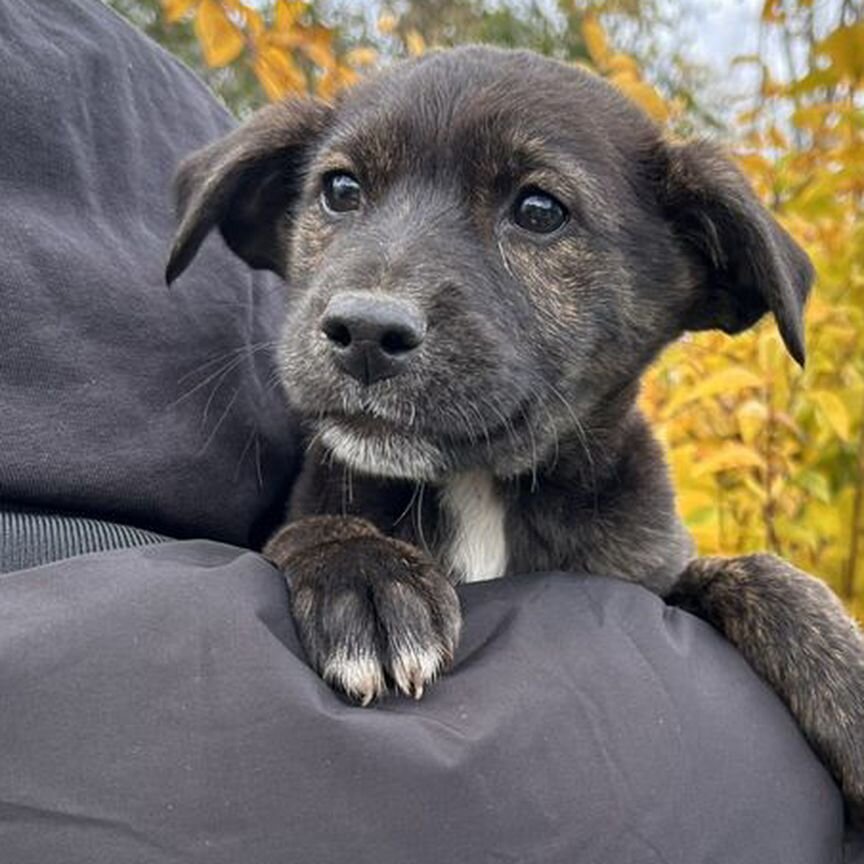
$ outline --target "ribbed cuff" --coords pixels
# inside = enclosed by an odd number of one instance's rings
[[[24,569],[88,553],[160,543],[172,539],[152,532],[99,520],[31,511],[5,509],[0,506],[0,573]]]

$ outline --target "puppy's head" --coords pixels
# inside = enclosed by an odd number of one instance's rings
[[[738,170],[709,144],[670,144],[644,115],[599,78],[529,53],[470,47],[404,63],[354,88],[333,106],[298,99],[266,108],[234,133],[190,157],[181,168],[177,183],[181,221],[167,270],[169,282],[187,267],[207,233],[217,226],[230,247],[253,267],[273,269],[288,281],[291,302],[280,358],[287,393],[339,459],[374,474],[433,480],[453,470],[484,466],[503,476],[521,473],[552,455],[562,435],[612,421],[603,411],[633,389],[637,377],[663,346],[688,329],[743,330],[771,311],[790,354],[804,362],[802,311],[813,276],[808,259],[757,200]]]

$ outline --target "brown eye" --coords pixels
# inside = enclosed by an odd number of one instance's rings
[[[522,192],[515,204],[513,214],[513,220],[519,227],[534,233],[548,234],[558,229],[567,221],[568,211],[556,198],[538,189],[529,189]]]
[[[356,210],[360,207],[362,191],[359,183],[351,174],[344,172],[332,172],[324,177],[323,182],[322,195],[324,206],[329,211],[339,213]]]

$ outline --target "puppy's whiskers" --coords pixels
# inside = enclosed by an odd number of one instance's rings
[[[414,508],[415,520],[415,528],[416,534],[420,541],[421,547],[428,555],[432,556],[433,554],[425,537],[422,514],[423,514],[423,496],[426,486],[425,481],[420,480],[418,486],[418,493],[416,507]]]
[[[557,466],[560,459],[560,448],[558,427],[554,417],[544,399],[536,399],[534,405],[538,408],[542,409],[547,418],[547,425],[543,428],[547,428],[552,439],[554,451],[552,462],[546,466],[546,470],[552,472]]]
[[[242,388],[237,387],[227,402],[223,411],[200,449],[196,455],[200,457],[205,454],[209,446],[215,438],[217,434],[230,412]]]
[[[519,409],[529,435],[532,451],[532,473],[531,492],[536,492],[538,485],[537,473],[539,460],[535,436],[531,417],[527,413],[524,406]]]
[[[422,482],[418,482],[414,484],[411,496],[406,506],[393,523],[393,527],[398,526],[407,515],[411,512],[414,505],[418,498]]]
[[[481,404],[495,415],[508,438],[512,450],[517,454],[519,449],[518,442],[512,422],[509,416],[502,411],[495,402],[489,399],[483,399]]]
[[[320,410],[315,425],[315,431],[308,439],[306,443],[304,452],[307,456],[317,445],[321,444],[323,429],[322,425],[324,418],[324,412]]]
[[[227,378],[230,373],[256,354],[263,350],[272,348],[276,343],[272,341],[267,341],[247,346],[243,346],[217,358],[200,365],[179,379],[178,383],[229,356],[229,360],[187,390],[165,407],[166,411],[176,407],[215,380],[216,384],[208,397],[202,422],[206,421],[206,417],[215,394]]]
[[[477,440],[473,425],[470,418],[461,405],[455,402],[450,406],[459,416],[466,431],[467,436],[472,443]]]
[[[250,430],[236,463],[233,479],[236,483],[239,477],[242,464],[253,442],[253,440],[257,434],[257,429],[253,426]]]
[[[506,253],[502,242],[499,238],[497,241],[497,247],[506,271],[511,278],[515,278],[509,262],[507,258]]]
[[[584,425],[569,403],[552,382],[544,379],[544,383],[549,392],[558,399],[565,408],[573,424],[574,431],[583,451],[591,485],[595,514],[599,507],[597,474],[595,462]]]
[[[272,340],[251,345],[242,345],[236,348],[218,355],[200,364],[187,372],[177,379],[177,383],[181,384],[198,373],[202,372],[210,367],[223,361],[230,361],[234,359],[239,355],[250,355],[266,347],[275,347],[278,343]]]

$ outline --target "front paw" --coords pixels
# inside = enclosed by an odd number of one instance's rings
[[[288,560],[277,561],[291,576],[292,610],[299,634],[310,663],[327,682],[365,706],[384,694],[391,682],[404,694],[420,699],[426,686],[450,664],[455,650],[461,621],[458,599],[452,585],[416,547],[383,536],[367,523],[351,520],[352,526],[336,526],[336,538],[321,543],[281,544],[292,549]],[[269,547],[278,546],[278,535]],[[301,531],[309,529],[298,522]]]
[[[710,622],[733,643],[786,703],[808,740],[841,785],[853,822],[864,826],[864,636],[832,591],[823,583],[773,555],[758,554],[732,558],[703,558],[692,561],[666,601],[685,609]]]

